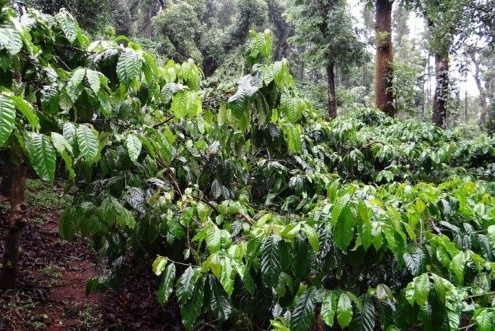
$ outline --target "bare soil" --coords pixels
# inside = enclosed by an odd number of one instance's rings
[[[28,198],[29,206],[29,223],[25,228],[21,238],[21,257],[17,287],[0,294],[0,330],[99,330],[103,329],[158,330],[182,330],[180,314],[175,304],[171,302],[162,308],[156,301],[155,291],[158,281],[149,269],[144,269],[130,277],[117,289],[98,293],[86,294],[85,289],[86,282],[100,273],[102,268],[96,266],[97,257],[86,240],[78,237],[72,242],[62,241],[58,235],[58,222],[61,212],[61,204],[47,200],[47,194],[55,193],[60,196],[61,187],[35,187]],[[8,211],[7,205],[0,205],[0,257],[3,256],[3,242],[6,232],[4,219]]]

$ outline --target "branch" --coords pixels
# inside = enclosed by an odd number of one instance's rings
[[[254,224],[254,220],[248,215],[245,214],[239,211],[237,214],[238,215],[242,216],[250,225]]]
[[[191,195],[191,197],[206,204],[212,208],[218,215],[219,213],[219,212],[216,206],[211,202],[201,197],[195,195]]]
[[[174,119],[174,117],[176,116],[172,115],[171,116],[160,122],[153,125],[152,128],[155,129],[169,122],[173,119]]]

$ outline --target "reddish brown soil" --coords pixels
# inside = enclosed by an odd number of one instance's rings
[[[179,313],[176,306],[171,302],[163,308],[157,304],[155,294],[157,280],[149,269],[145,269],[127,279],[118,289],[86,295],[85,290],[86,282],[97,275],[101,268],[95,268],[96,255],[90,248],[85,239],[77,238],[72,242],[66,242],[59,239],[58,230],[59,211],[49,208],[36,206],[29,211],[31,220],[24,230],[21,240],[22,249],[17,288],[0,294],[0,330],[91,330],[110,329],[153,330],[182,330]],[[4,219],[8,209],[0,204],[0,258],[3,254],[3,242],[6,232]]]

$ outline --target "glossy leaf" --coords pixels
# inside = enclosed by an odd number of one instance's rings
[[[310,330],[313,322],[314,316],[315,305],[314,298],[314,288],[308,288],[301,294],[296,303],[291,315],[290,324],[290,329],[296,331],[303,331]]]
[[[176,275],[176,268],[174,263],[170,263],[166,268],[161,280],[157,293],[157,298],[160,305],[164,305],[167,301],[173,292],[174,288],[174,283]]]
[[[120,55],[118,60],[116,69],[117,75],[120,81],[127,85],[131,84],[134,80],[138,78],[140,74],[142,65],[142,57],[133,50],[124,50]]]
[[[0,94],[0,147],[4,145],[10,136],[14,128],[15,124],[16,112],[13,100],[5,95]]]
[[[40,178],[46,181],[53,182],[55,173],[56,155],[56,151],[51,142],[51,139],[47,136],[42,134],[36,133],[30,133],[26,142],[26,146],[30,160],[32,166]]]
[[[266,286],[271,287],[275,287],[279,276],[282,270],[281,266],[280,245],[279,247],[280,237],[276,235],[271,235],[263,240],[261,250],[261,273],[263,282]]]
[[[136,135],[132,134],[128,134],[126,138],[126,148],[128,152],[130,158],[132,162],[136,162],[141,152],[142,146],[141,140]]]
[[[76,130],[77,141],[79,148],[80,153],[86,162],[90,163],[95,162],[99,154],[99,144],[98,139],[94,132],[87,126],[83,125],[79,125]]]
[[[403,255],[404,261],[406,266],[409,271],[413,276],[417,276],[423,272],[425,268],[425,261],[426,257],[424,253],[420,247],[414,246],[410,246],[407,250]]]
[[[347,327],[350,323],[352,319],[353,313],[352,304],[350,299],[348,295],[344,292],[340,294],[337,305],[337,318],[338,322],[341,327]]]
[[[196,283],[200,276],[199,270],[194,269],[190,266],[182,274],[177,281],[176,288],[176,293],[178,298],[181,305],[185,305],[191,298],[193,294]]]
[[[66,10],[62,10],[55,16],[60,25],[61,28],[65,35],[67,39],[68,40],[72,43],[75,41],[78,35],[78,27],[76,22],[72,16]]]
[[[429,278],[427,273],[426,273],[414,278],[413,282],[414,294],[414,299],[416,303],[420,306],[424,306],[426,304],[430,290],[430,283]]]
[[[488,309],[483,309],[483,308],[475,311],[473,315],[473,319],[477,326],[477,330],[480,331],[490,331],[495,329],[495,311]]]
[[[201,314],[202,307],[204,302],[205,289],[204,288],[204,283],[202,279],[200,279],[197,284],[195,284],[192,296],[191,297],[186,304],[181,304],[181,309],[182,321],[187,330],[192,330],[196,321]]]
[[[226,293],[225,292],[218,282],[213,276],[208,277],[209,287],[210,292],[211,296],[210,305],[211,309],[216,315],[219,320],[227,320],[231,314],[232,308]]]
[[[166,257],[161,256],[157,256],[155,259],[155,260],[152,265],[152,271],[156,274],[154,275],[160,276],[165,269],[166,266],[168,261]]]
[[[15,106],[24,116],[28,121],[33,131],[34,130],[39,130],[40,127],[39,120],[38,116],[36,115],[35,110],[32,105],[21,97],[17,96],[12,96],[12,100],[14,101],[15,105]]]
[[[339,297],[337,293],[332,291],[327,293],[322,303],[321,310],[321,315],[323,320],[325,324],[331,327],[332,327],[334,323],[334,319],[337,311],[337,302]]]

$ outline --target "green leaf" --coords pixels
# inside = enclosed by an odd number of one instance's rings
[[[178,298],[181,305],[185,305],[191,298],[193,294],[194,290],[194,286],[201,274],[199,269],[195,268],[193,269],[190,265],[179,278],[176,285],[176,293]]]
[[[142,148],[142,144],[140,138],[133,134],[128,134],[126,138],[126,147],[130,158],[132,162],[136,162],[140,154]]]
[[[122,52],[119,57],[117,64],[116,70],[118,79],[126,85],[130,85],[133,81],[139,77],[141,69],[143,63],[142,58],[139,54],[132,50],[129,49]]]
[[[232,309],[231,305],[227,296],[227,295],[214,276],[210,275],[208,278],[211,297],[210,305],[211,309],[216,315],[219,320],[223,321],[228,319],[231,313]]]
[[[195,117],[201,113],[201,99],[197,93],[193,91],[184,90],[176,93],[172,98],[171,111],[177,119],[181,119],[187,116]]]
[[[65,138],[65,137],[55,132],[51,132],[51,137],[52,143],[55,148],[57,152],[62,158],[64,160],[66,171],[68,172],[71,179],[75,178],[76,174],[73,168],[73,161],[70,155],[74,153],[71,145],[69,143]]]
[[[78,35],[78,28],[77,23],[70,13],[65,10],[61,10],[55,17],[67,39],[72,43],[77,39]]]
[[[375,330],[375,308],[373,302],[370,298],[366,297],[364,300],[363,308],[355,317],[352,322],[350,329],[358,331],[371,331]]]
[[[55,173],[56,153],[55,149],[51,143],[51,139],[47,136],[42,134],[31,132],[33,133],[28,134],[28,139],[26,139],[26,146],[29,158],[32,166],[37,174],[41,179],[46,181],[53,182]]]
[[[237,83],[238,87],[236,93],[229,98],[228,101],[230,103],[242,103],[248,98],[254,95],[262,87],[262,83],[261,79],[257,78],[250,75],[244,75]]]
[[[478,331],[491,331],[495,329],[495,311],[491,309],[484,308],[480,308],[475,311],[473,315],[473,321],[476,323]]]
[[[16,113],[14,103],[12,99],[4,95],[0,94],[0,148],[4,145],[10,136],[14,128],[15,124]]]
[[[296,123],[301,118],[304,107],[301,107],[302,100],[296,97],[284,94],[282,98],[281,105],[281,109],[287,118],[291,123]]]
[[[430,289],[430,283],[429,278],[427,273],[425,273],[413,279],[414,293],[414,298],[416,303],[421,307],[425,306],[426,302],[427,302]]]
[[[157,256],[152,265],[152,270],[157,276],[161,275],[163,271],[164,271],[168,261],[169,260],[165,257],[161,256]]]
[[[426,257],[424,253],[420,247],[414,246],[409,246],[403,256],[405,264],[410,273],[414,276],[418,276],[420,274],[425,271],[426,263]]]
[[[20,33],[14,29],[10,28],[0,28],[0,49],[6,49],[11,56],[14,56],[20,52],[22,48],[23,43],[22,42],[22,37]]]
[[[315,305],[314,300],[315,289],[311,287],[305,290],[299,297],[296,303],[293,311],[291,315],[290,324],[290,329],[293,331],[303,331],[310,330],[313,322],[314,316]]]
[[[490,225],[487,229],[487,233],[491,247],[494,248],[495,248],[495,225]]]
[[[288,149],[289,153],[295,153],[301,150],[302,146],[302,142],[301,138],[302,130],[300,125],[298,125],[288,124],[283,127],[283,130],[287,144]]]
[[[71,102],[75,103],[83,91],[84,87],[83,82],[83,80],[85,76],[86,69],[84,68],[78,68],[73,71],[69,80],[66,87],[66,91],[71,100]]]
[[[221,188],[222,186],[218,180],[216,179],[214,179],[211,185],[211,191],[215,199],[217,199],[221,196],[222,192]]]
[[[67,122],[63,124],[63,135],[66,140],[73,146],[71,147],[75,147],[77,142],[76,131],[76,126],[73,124],[75,123]]]
[[[275,287],[279,276],[282,270],[281,265],[281,261],[280,248],[279,243],[281,239],[278,235],[273,235],[273,234],[263,240],[261,250],[262,254],[261,259],[261,269],[262,279],[264,284],[269,287]]]
[[[426,206],[424,202],[420,199],[417,199],[415,203],[415,207],[417,212],[420,214],[422,214],[426,208]]]
[[[335,224],[333,236],[335,241],[336,246],[342,250],[346,250],[348,246],[354,238],[354,231],[355,219],[349,207],[345,206],[340,214],[337,224]]]
[[[311,246],[314,252],[318,252],[319,250],[319,240],[318,235],[316,229],[311,226],[308,224],[304,224],[303,231],[306,235]]]
[[[77,209],[74,207],[68,207],[64,212],[60,218],[58,226],[59,232],[60,237],[65,240],[71,241],[74,237],[76,232],[79,225],[79,217]]]
[[[52,142],[55,148],[59,154],[63,153],[64,151],[68,151],[72,155],[73,151],[72,147],[65,137],[56,132],[52,132],[51,135]]]
[[[337,303],[338,295],[335,291],[330,291],[326,296],[323,302],[322,301],[321,314],[322,318],[325,324],[331,327],[333,326],[334,322],[335,315],[337,311]]]
[[[76,130],[76,135],[80,153],[84,160],[89,163],[92,163],[96,161],[99,153],[99,144],[97,136],[94,133],[88,126],[83,125],[79,125]]]
[[[131,212],[128,211],[117,199],[112,196],[107,196],[102,202],[98,210],[99,215],[102,220],[106,222],[109,226],[113,226],[117,225],[123,227],[127,227],[131,229],[135,228],[135,220]]]
[[[174,286],[174,282],[176,275],[176,268],[174,263],[170,263],[166,268],[161,281],[157,292],[157,296],[159,304],[161,305],[165,304],[170,296],[173,292]]]
[[[352,319],[353,313],[352,304],[350,299],[348,295],[344,292],[340,295],[337,305],[337,318],[339,325],[343,328],[347,327],[350,323]]]
[[[217,226],[215,225],[216,224],[210,223],[206,229],[206,243],[207,247],[211,254],[212,253],[217,252],[221,247],[221,233]]]
[[[449,270],[453,272],[455,281],[456,281],[457,285],[463,285],[464,281],[464,271],[467,260],[468,262],[469,256],[468,258],[468,253],[462,252],[460,252],[454,256],[449,266]]]
[[[96,95],[99,92],[101,85],[99,74],[98,72],[90,69],[87,69],[86,72],[86,78],[90,88]]]
[[[220,282],[225,291],[229,297],[231,296],[234,289],[234,279],[233,275],[234,269],[232,263],[232,259],[228,257],[225,257],[220,260],[221,268],[220,278]]]
[[[181,305],[181,310],[182,320],[184,325],[187,330],[192,330],[194,326],[196,321],[201,314],[202,307],[204,302],[204,295],[205,297],[204,289],[203,278],[200,278],[194,287],[194,291],[191,297],[185,305]]]
[[[37,130],[40,128],[39,119],[35,112],[35,111],[32,105],[21,97],[19,96],[12,96],[12,100],[13,100],[17,109],[22,112],[22,113],[26,118],[30,124],[30,125],[33,130]]]
[[[332,209],[331,213],[332,215],[331,223],[335,225],[338,221],[341,213],[344,208],[348,203],[350,199],[350,195],[346,194],[337,199],[334,203]]]

